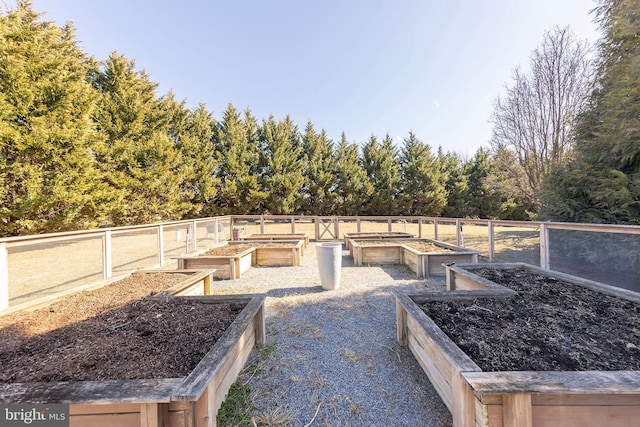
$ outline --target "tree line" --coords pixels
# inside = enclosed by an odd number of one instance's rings
[[[494,136],[489,149],[480,149],[470,158],[431,147],[411,132],[400,142],[372,135],[367,141],[350,142],[343,132],[339,141],[333,141],[310,121],[301,128],[289,117],[257,119],[249,108],[240,111],[232,104],[217,118],[202,104],[190,109],[172,93],[160,95],[146,71],[136,69],[134,61],[115,52],[101,62],[81,50],[71,25],[62,26],[42,20],[29,1],[19,1],[15,9],[6,8],[0,17],[0,235],[5,236],[146,223],[223,214],[399,215],[624,222],[637,222],[639,186],[637,180],[640,150],[637,138],[637,82],[637,7],[633,1],[602,1],[597,16],[606,33],[600,46],[601,58],[596,80],[592,80],[585,57],[586,47],[575,42],[566,28],[550,31],[533,57],[532,72],[514,72],[514,84],[496,104]]]

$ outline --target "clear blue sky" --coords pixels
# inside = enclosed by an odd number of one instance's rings
[[[494,101],[510,81],[514,67],[528,68],[528,57],[541,41],[545,30],[570,25],[579,38],[595,41],[598,35],[590,10],[597,4],[592,0],[249,0],[242,1],[86,0],[33,0],[35,10],[46,13],[42,19],[60,22],[72,21],[84,51],[103,61],[114,50],[135,61],[138,69],[145,69],[159,86],[159,95],[172,90],[178,99],[185,99],[190,108],[203,101],[217,119],[230,101],[239,109],[250,107],[257,118],[290,116],[302,130],[310,119],[318,131],[324,128],[330,138],[337,141],[344,130],[349,141],[364,142],[373,134],[381,138],[387,133],[401,141],[411,131],[430,146],[471,156],[479,147],[487,145],[491,135],[490,119]]]

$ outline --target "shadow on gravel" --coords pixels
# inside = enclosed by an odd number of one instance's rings
[[[288,297],[294,295],[305,295],[310,294],[321,293],[325,290],[320,286],[316,286],[312,287],[293,287],[272,289],[266,292],[266,296],[276,298],[281,298]]]

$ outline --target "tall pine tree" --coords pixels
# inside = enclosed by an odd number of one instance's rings
[[[336,198],[335,188],[336,184],[336,163],[333,151],[333,145],[323,130],[318,134],[314,129],[313,124],[309,121],[302,136],[302,144],[305,160],[303,173],[305,181],[303,192],[303,198],[299,213],[303,213],[315,215],[330,215],[335,208]]]
[[[110,205],[110,217],[114,225],[123,225],[180,219],[190,208],[183,198],[181,187],[185,177],[182,157],[170,132],[170,126],[175,106],[172,94],[160,99],[156,95],[157,86],[144,71],[135,71],[135,63],[114,52],[109,58],[95,78],[96,87],[101,91],[100,107],[95,116],[100,129],[107,135],[107,143],[98,153],[99,165],[114,194],[118,196],[118,202]]]
[[[443,174],[435,156],[432,155],[430,147],[417,139],[414,133],[410,132],[409,137],[404,140],[400,159],[402,174],[400,202],[402,214],[407,215],[439,216],[447,202],[446,191],[444,184]]]
[[[230,102],[217,126],[216,139],[217,143],[216,158],[218,165],[218,170],[217,174],[219,187],[216,196],[218,213],[227,214],[256,214],[261,213],[261,207],[266,195],[262,188],[260,180],[260,153],[257,121],[248,109],[243,120],[234,106]]]
[[[361,160],[359,152],[359,148],[357,144],[348,142],[344,133],[342,133],[340,142],[336,148],[335,152],[336,172],[336,187],[335,191],[336,203],[334,214],[341,215],[361,215],[365,213],[364,206],[373,192],[373,187],[367,176],[366,172],[361,165]]]
[[[96,94],[89,81],[89,71],[96,65],[79,48],[71,26],[58,27],[55,23],[42,21],[29,1],[18,1],[16,9],[6,9],[0,16],[0,158],[0,234],[15,235],[80,229],[98,225],[102,219],[101,204],[110,197],[95,167],[94,152],[102,137],[91,118],[96,108]]]
[[[370,215],[395,215],[399,213],[398,191],[401,178],[401,172],[396,149],[393,144],[391,137],[387,134],[380,144],[375,136],[371,136],[369,140],[363,147],[363,156],[362,163],[367,175],[368,179],[373,187],[373,192],[370,197],[365,206],[365,212]]]
[[[288,115],[283,121],[278,121],[272,116],[263,121],[260,133],[263,158],[262,162],[263,178],[263,187],[267,194],[264,204],[265,211],[270,214],[281,215],[295,213],[299,208],[300,195],[304,182],[302,174],[304,167],[300,137],[297,127]]]

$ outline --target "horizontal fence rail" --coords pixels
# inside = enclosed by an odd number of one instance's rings
[[[78,286],[111,278],[141,268],[158,268],[172,265],[174,257],[220,244],[241,234],[288,233],[307,233],[315,241],[342,239],[345,233],[364,232],[406,232],[420,238],[432,239],[479,251],[481,260],[491,262],[524,262],[629,289],[640,291],[640,226],[490,220],[430,217],[382,216],[312,216],[290,215],[233,215],[144,225],[5,238],[0,239],[0,310],[32,300],[56,294]]]

